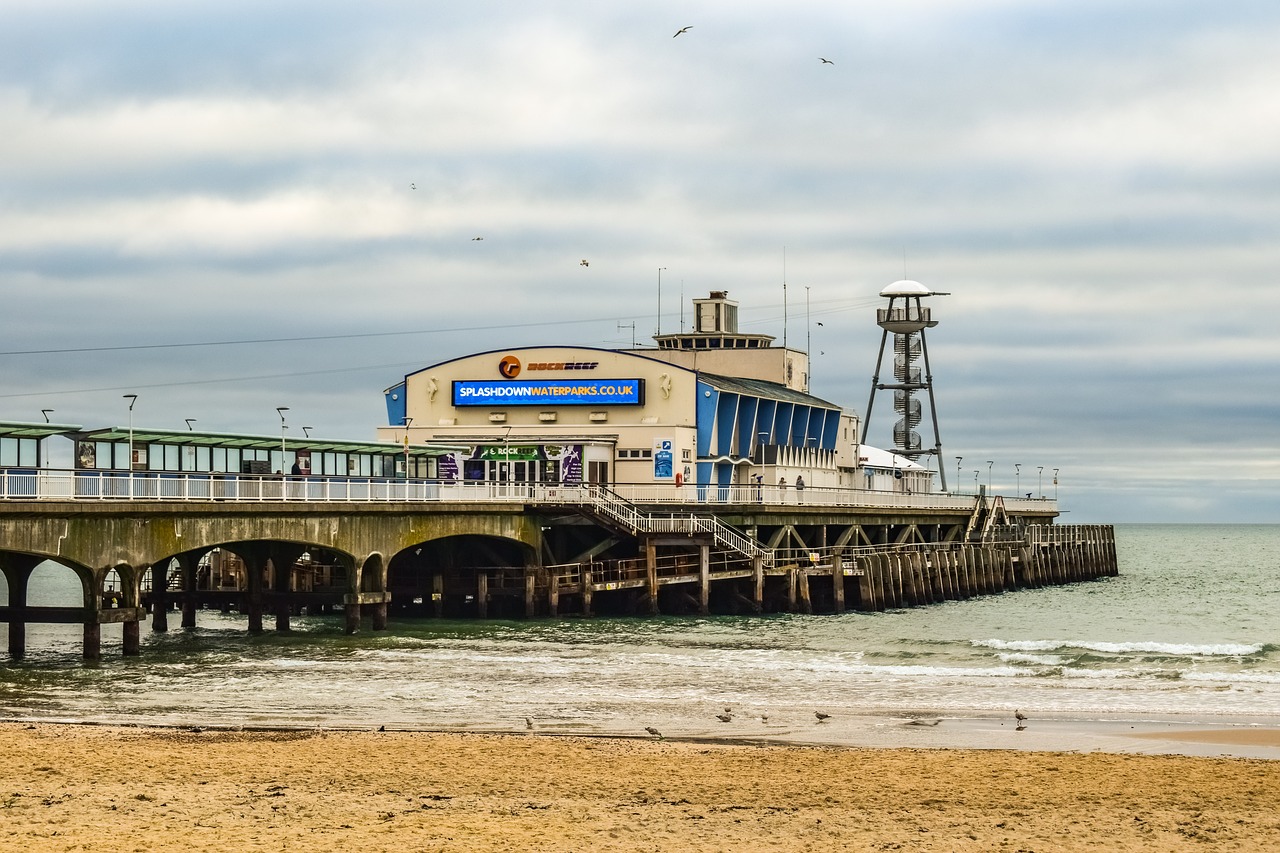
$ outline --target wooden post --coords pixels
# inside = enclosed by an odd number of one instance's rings
[[[438,572],[432,575],[432,601],[434,616],[439,619],[443,616],[444,602],[444,578],[442,574]]]
[[[839,614],[845,613],[845,580],[843,570],[843,559],[838,551],[830,556],[830,569],[833,586],[833,597],[834,613]]]
[[[648,609],[649,615],[659,615],[658,594],[657,561],[657,551],[654,539],[650,538],[645,541],[646,569],[647,575]]]
[[[797,597],[797,569],[793,567],[787,570],[787,606],[788,612],[796,613]]]
[[[699,585],[698,614],[703,615],[709,614],[709,585],[710,581],[709,570],[709,558],[710,546],[703,542],[699,547]]]
[[[383,600],[371,606],[372,630],[377,631],[387,630],[388,618],[389,595],[384,594]]]
[[[582,571],[581,591],[582,599],[583,615],[588,617],[592,615],[591,605],[593,592],[592,588],[593,582],[592,572],[589,568]]]
[[[796,583],[799,602],[799,612],[810,615],[813,611],[809,585],[809,575],[807,571],[797,568],[796,571]]]
[[[524,582],[525,586],[524,603],[524,615],[526,619],[536,616],[535,592],[536,588],[536,579],[535,570],[525,566],[525,573]]]
[[[349,635],[353,635],[359,632],[362,619],[362,612],[358,594],[352,594],[348,593],[344,609],[345,622],[344,627],[344,632]]]
[[[548,610],[550,617],[558,617],[560,576],[553,572],[548,575]]]
[[[763,559],[760,555],[753,557],[753,602],[756,613],[762,613],[764,604],[764,572]]]
[[[476,598],[477,606],[477,614],[479,619],[486,619],[488,614],[488,576],[482,571],[477,574],[477,594]]]

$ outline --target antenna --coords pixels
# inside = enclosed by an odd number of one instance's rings
[[[784,245],[783,250],[783,305],[784,311],[783,348],[787,349],[787,329],[788,325],[787,300],[786,265],[786,250]]]
[[[627,323],[617,322],[617,330],[620,331],[627,328],[631,329],[631,345],[634,350],[636,347],[635,333],[636,325],[634,321]]]
[[[812,365],[811,350],[810,296],[810,286],[805,285],[806,329],[806,378],[805,387],[806,393],[810,391]]]

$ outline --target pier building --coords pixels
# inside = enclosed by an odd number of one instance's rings
[[[695,301],[694,329],[655,337],[655,347],[611,350],[571,345],[503,348],[438,362],[411,373],[384,392],[388,418],[371,443],[288,436],[282,410],[280,436],[0,423],[0,623],[7,624],[10,654],[23,654],[27,622],[82,623],[86,657],[100,655],[103,625],[120,625],[124,653],[139,652],[139,625],[149,614],[153,630],[167,630],[170,610],[181,609],[181,626],[192,627],[204,607],[244,613],[249,632],[263,632],[267,615],[285,632],[295,614],[341,609],[349,633],[369,618],[377,631],[392,617],[533,617],[546,615],[816,612],[889,609],[1116,574],[1114,543],[1109,526],[1058,526],[1056,499],[938,490],[929,451],[914,440],[887,450],[863,443],[857,413],[810,393],[808,355],[737,328],[737,304],[719,290]],[[83,601],[52,607],[31,605],[26,594],[33,569],[49,560],[79,577]],[[65,471],[48,467],[42,442],[73,441],[75,464]],[[894,375],[904,393],[928,388],[908,364]]]

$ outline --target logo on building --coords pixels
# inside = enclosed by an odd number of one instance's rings
[[[518,376],[521,371],[521,364],[519,358],[509,355],[502,358],[498,367],[499,373],[504,377],[508,379],[512,379]]]

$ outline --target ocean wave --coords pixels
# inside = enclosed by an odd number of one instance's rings
[[[1183,657],[1202,656],[1245,657],[1259,654],[1269,647],[1263,644],[1238,644],[1234,643],[1202,644],[1147,642],[1106,642],[1075,640],[1011,640],[988,639],[973,641],[971,645],[1005,651],[1030,652],[1055,652],[1073,650],[1084,650],[1115,654],[1144,653]]]
[[[1182,675],[1183,679],[1188,681],[1209,682],[1280,684],[1280,673],[1274,672],[1259,672],[1255,673],[1241,672],[1187,672]]]

